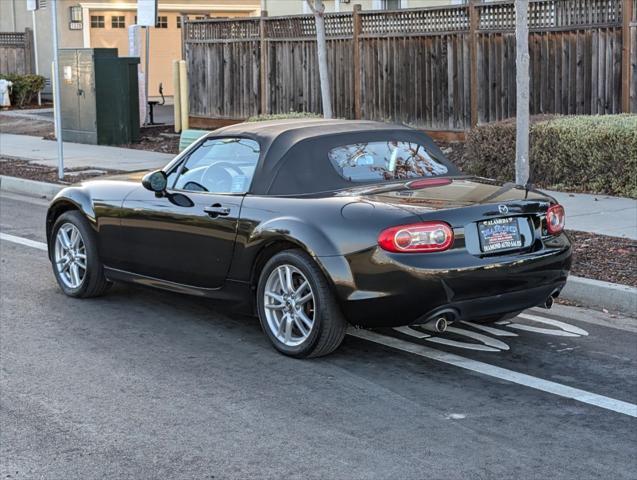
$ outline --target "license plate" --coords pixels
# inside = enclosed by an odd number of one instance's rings
[[[482,252],[489,253],[505,250],[520,248],[522,247],[522,241],[518,222],[518,218],[498,218],[477,223],[480,236],[480,241]]]

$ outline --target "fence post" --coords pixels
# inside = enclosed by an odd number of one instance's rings
[[[187,33],[187,26],[188,16],[184,14],[180,14],[181,20],[180,18],[181,24],[181,59],[186,61],[186,42],[188,37]]]
[[[478,122],[478,79],[477,50],[477,32],[479,24],[479,13],[477,7],[477,0],[470,0],[469,7],[469,29],[470,51],[470,127],[472,128],[476,126]]]
[[[631,30],[630,26],[633,14],[633,0],[623,0],[622,11],[622,65],[621,69],[622,75],[621,98],[621,108],[622,112],[630,112],[630,96],[631,74]]]
[[[33,37],[33,32],[31,28],[25,28],[24,43],[24,57],[25,73],[30,74],[34,72],[34,60]]]
[[[260,114],[264,115],[269,113],[268,89],[266,69],[267,59],[266,24],[266,18],[268,14],[266,10],[262,10],[259,24],[260,32],[260,61],[259,77],[260,99]]]
[[[359,42],[359,36],[362,29],[361,8],[361,4],[355,4],[353,8],[353,34],[352,38],[353,58],[353,79],[354,83],[353,87],[354,93],[354,119],[361,119],[362,115],[361,106],[361,93],[362,89],[361,78],[361,46]]]

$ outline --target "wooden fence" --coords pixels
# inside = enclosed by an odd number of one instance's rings
[[[515,14],[513,1],[482,3],[473,1],[466,5],[392,11],[359,11],[325,15],[334,114],[339,117],[376,119],[404,123],[430,130],[462,131],[479,122],[490,122],[515,116],[516,104]],[[183,23],[184,52],[190,74],[191,114],[196,119],[241,119],[261,113],[282,113],[292,111],[321,112],[319,79],[316,58],[315,25],[312,15],[224,20],[196,20]],[[637,111],[637,0],[531,0],[529,5],[531,101],[531,113],[598,114]]]
[[[31,29],[26,28],[25,32],[0,32],[0,74],[24,74],[33,73],[34,66],[33,38]]]

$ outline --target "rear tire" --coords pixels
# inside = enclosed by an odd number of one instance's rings
[[[110,282],[105,278],[102,263],[98,257],[96,235],[82,214],[76,210],[65,212],[57,218],[53,226],[49,249],[54,274],[61,289],[68,296],[78,298],[88,298],[103,295],[110,286]]]
[[[333,352],[342,342],[348,325],[325,277],[311,257],[301,250],[287,250],[274,255],[266,264],[260,274],[257,291],[257,309],[262,328],[275,348],[283,354],[297,358],[320,357]]]

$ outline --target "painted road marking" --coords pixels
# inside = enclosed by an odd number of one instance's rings
[[[5,240],[10,242],[27,246],[41,250],[48,251],[46,243],[37,241],[0,232],[0,240]]]
[[[426,341],[439,344],[460,348],[471,350],[483,351],[488,352],[499,352],[502,350],[495,348],[482,344],[465,342],[453,340],[447,338],[437,337],[431,337],[425,339]]]
[[[535,389],[605,409],[637,418],[637,405],[589,392],[500,367],[442,351],[419,344],[410,342],[393,337],[385,336],[366,330],[353,328],[348,330],[349,335],[375,343],[424,357],[461,368]]]
[[[517,337],[518,335],[517,333],[511,332],[504,330],[495,328],[481,324],[474,323],[469,321],[464,321],[464,320],[460,322],[472,327],[483,331],[492,335],[498,336],[513,337]]]
[[[408,326],[402,326],[400,327],[394,327],[393,330],[406,335],[409,336],[420,339],[426,338],[431,336]]]
[[[488,346],[502,350],[509,350],[509,346],[505,343],[499,340],[475,332],[454,327],[448,327],[446,331],[460,335],[466,336],[473,339],[477,340],[483,343]]]
[[[564,322],[539,316],[523,313],[518,315],[519,319],[520,318],[531,320],[537,322],[555,326],[558,327],[567,332],[582,336],[589,336],[587,331],[577,327]]]
[[[501,325],[504,325],[510,328],[536,333],[548,335],[567,337],[581,337],[579,335],[561,330],[538,327],[531,326],[514,322],[507,322],[503,323],[495,322]]]
[[[406,352],[411,353],[489,376],[575,400],[605,409],[637,418],[637,405],[607,397],[514,371],[486,363],[431,348],[420,344],[408,342],[397,338],[381,335],[367,330],[357,329],[348,329],[349,335]],[[48,251],[45,243],[0,232],[0,239],[45,251]],[[500,350],[483,345],[476,344],[476,347],[498,351]],[[451,344],[451,340],[437,338],[436,340],[447,340],[446,344]],[[541,317],[530,317],[540,318],[546,323],[556,324],[543,320],[548,320]],[[570,325],[553,320],[555,322],[574,328]],[[461,343],[466,348],[467,342],[454,342]],[[571,336],[580,336],[572,332]],[[426,340],[434,340],[433,337]]]
[[[446,331],[457,335],[469,337],[482,343],[481,344],[465,342],[450,339],[439,336],[433,336],[409,326],[403,326],[401,327],[394,327],[393,330],[408,336],[419,339],[425,339],[426,341],[466,349],[492,352],[496,352],[504,350],[509,350],[509,346],[505,343],[493,338],[471,331],[449,326]]]

